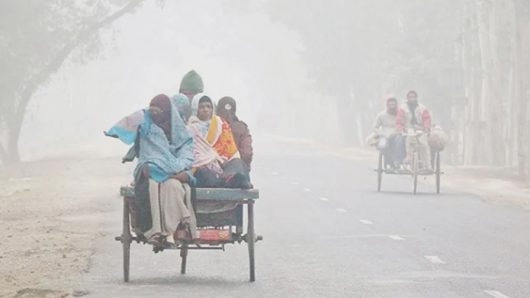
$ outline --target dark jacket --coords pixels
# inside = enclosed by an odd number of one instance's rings
[[[241,158],[247,167],[249,172],[251,168],[251,164],[253,156],[252,137],[250,133],[247,124],[237,119],[234,120],[230,122],[229,121],[232,131],[238,150],[240,154]]]

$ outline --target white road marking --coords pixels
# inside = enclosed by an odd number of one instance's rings
[[[298,185],[300,183],[296,182],[291,182],[292,185]]]
[[[509,298],[509,297],[498,291],[494,290],[485,290],[484,292],[489,295],[496,298]]]
[[[338,212],[345,213],[348,211],[346,209],[342,208],[338,208],[336,209]]]
[[[381,238],[388,237],[388,235],[384,234],[358,234],[356,235],[346,235],[328,236],[320,237],[320,239],[342,239],[361,238]]]
[[[271,174],[276,176],[280,173],[276,172],[272,172],[273,173]]]
[[[302,189],[306,192],[310,192],[312,190],[308,188],[304,188]]]
[[[445,262],[441,260],[438,256],[425,256],[425,258],[429,260],[431,263],[436,264],[445,264]]]
[[[374,223],[368,220],[363,219],[359,221],[362,222],[360,223],[367,225],[371,225]]]
[[[325,197],[321,197],[320,200],[323,201],[329,201],[329,199]]]
[[[398,235],[389,235],[388,237],[393,240],[400,241],[406,240],[404,238]]]

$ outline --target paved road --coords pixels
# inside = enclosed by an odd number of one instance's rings
[[[121,215],[120,202],[117,198],[112,212],[106,216],[104,235],[97,244],[92,267],[76,288],[90,292],[89,297],[446,297],[530,297],[530,214],[521,208],[490,203],[457,190],[443,189],[443,195],[433,195],[433,185],[420,183],[420,195],[410,195],[410,177],[385,177],[383,193],[375,192],[375,174],[367,162],[343,159],[312,150],[296,151],[291,145],[276,149],[282,154],[262,154],[255,164],[253,174],[254,183],[261,189],[261,198],[256,206],[256,229],[266,240],[257,244],[257,282],[248,283],[248,257],[245,244],[228,246],[226,251],[191,251],[188,262],[188,272],[185,276],[179,275],[179,259],[177,250],[154,255],[149,246],[137,245],[132,246],[131,282],[126,284],[121,281],[121,246],[111,238],[120,233]]]

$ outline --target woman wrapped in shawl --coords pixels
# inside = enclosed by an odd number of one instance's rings
[[[194,97],[192,104],[192,115],[189,120],[189,129],[193,136],[194,142],[194,158],[193,169],[197,187],[214,187],[237,188],[251,188],[248,172],[245,165],[241,159],[229,124],[220,117],[214,114],[214,106],[212,101],[207,95],[199,94]]]
[[[184,123],[174,102],[165,95],[161,94],[153,98],[148,110],[143,110],[143,116],[136,113],[122,120],[106,134],[117,137],[126,142],[134,137],[138,163],[135,169],[136,222],[134,224],[137,233],[142,233],[151,243],[161,244],[165,241],[167,236],[173,235],[179,226],[185,228],[193,239],[197,237],[195,217],[191,202],[191,195],[189,183],[193,178],[190,171],[193,163],[193,140]]]

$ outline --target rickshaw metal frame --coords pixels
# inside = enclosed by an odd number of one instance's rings
[[[433,172],[423,173],[419,170],[419,155],[417,147],[419,143],[418,139],[424,132],[416,132],[414,133],[403,134],[408,137],[412,137],[416,138],[415,143],[411,143],[413,151],[412,152],[412,157],[411,164],[412,170],[407,170],[393,171],[385,169],[384,164],[384,155],[382,151],[378,149],[379,154],[378,159],[378,167],[373,171],[377,172],[377,191],[381,192],[383,174],[392,175],[406,175],[411,176],[413,181],[412,186],[412,190],[413,194],[417,194],[418,176],[435,176],[436,194],[440,194],[441,188],[441,176],[443,173],[440,168],[441,164],[440,159],[440,151],[431,150],[431,164],[433,168]]]
[[[236,202],[240,205],[247,205],[247,233],[243,235],[242,229],[238,229],[233,233],[232,226],[228,226],[232,235],[231,240],[226,240],[203,243],[198,243],[191,241],[180,241],[178,245],[170,247],[159,247],[153,246],[154,253],[169,249],[176,249],[180,250],[181,264],[181,275],[186,273],[188,250],[224,250],[225,244],[241,243],[243,241],[247,243],[249,255],[249,278],[251,282],[255,282],[255,243],[264,237],[255,234],[254,221],[254,206],[255,202],[259,197],[259,190],[255,189],[246,190],[238,189],[202,188],[192,188],[192,202],[197,203],[204,201],[215,201]],[[130,186],[125,186],[120,188],[120,194],[123,198],[123,215],[122,234],[114,239],[122,243],[123,253],[123,277],[125,282],[130,281],[130,246],[133,241],[144,244],[148,243],[143,236],[133,234],[131,230],[131,204],[134,204],[134,188]]]

